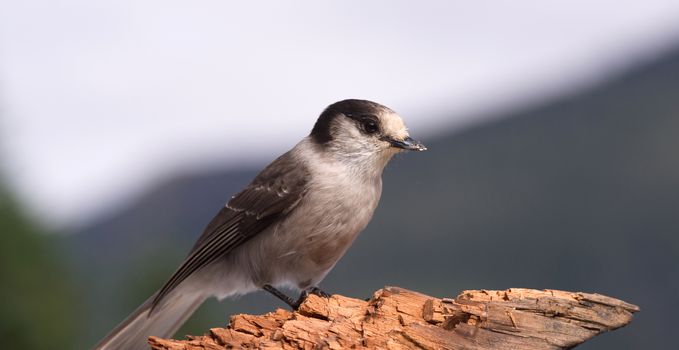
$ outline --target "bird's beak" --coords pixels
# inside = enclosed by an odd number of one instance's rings
[[[405,150],[422,151],[428,150],[421,142],[415,140],[408,136],[402,140],[397,140],[390,138],[386,140],[394,147],[400,148]]]

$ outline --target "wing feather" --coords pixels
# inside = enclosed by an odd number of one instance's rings
[[[188,256],[182,264],[155,296],[151,312],[165,296],[193,273],[198,270],[230,252],[237,247],[258,234],[295,208],[306,192],[308,183],[308,170],[298,162],[293,162],[290,151],[274,161],[267,167],[242,191],[231,199],[224,208],[220,210],[207,226]]]

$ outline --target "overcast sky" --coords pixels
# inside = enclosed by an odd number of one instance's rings
[[[193,167],[237,165],[250,156],[256,164],[280,154],[308,133],[318,113],[329,103],[351,97],[372,99],[400,111],[414,135],[429,135],[436,129],[471,123],[478,112],[518,104],[586,84],[676,41],[679,30],[679,1],[619,1],[568,0],[564,1],[270,1],[266,2],[190,1],[85,1],[23,0],[0,2],[0,153],[5,177],[24,202],[45,222],[61,226],[76,223],[108,206],[130,198],[156,180]]]

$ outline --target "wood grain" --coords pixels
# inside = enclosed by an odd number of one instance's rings
[[[514,288],[502,291],[473,290],[463,292],[454,299],[446,298],[441,299],[396,287],[387,287],[377,291],[369,301],[335,295],[328,299],[311,295],[296,312],[280,309],[264,315],[232,315],[228,328],[213,328],[205,335],[182,340],[174,340],[149,337],[149,343],[154,350],[182,350],[247,348],[260,349],[343,349],[352,348],[413,349],[568,349],[601,333],[624,326],[630,322],[634,313],[640,311],[637,306],[604,295],[553,290],[538,290]]]

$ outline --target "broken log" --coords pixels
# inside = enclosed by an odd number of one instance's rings
[[[385,287],[377,292],[367,301],[336,295],[326,299],[311,294],[296,312],[280,309],[264,315],[234,315],[226,328],[213,328],[204,336],[190,336],[188,340],[173,340],[150,337],[148,342],[155,350],[192,350],[203,349],[216,350],[238,348],[277,349],[344,349],[349,348],[420,349],[462,349],[469,350],[492,349],[568,349],[604,332],[627,325],[632,320],[632,314],[640,310],[637,306],[604,295],[553,290],[539,290],[514,288],[502,291],[473,290],[463,292],[454,299],[446,298],[441,299],[396,287]]]

